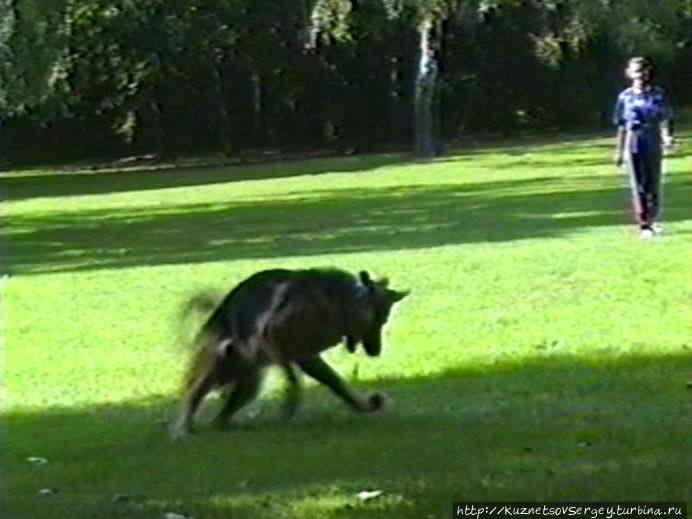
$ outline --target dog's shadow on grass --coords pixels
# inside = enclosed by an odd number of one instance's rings
[[[253,405],[236,430],[215,432],[203,420],[192,439],[171,443],[164,422],[173,407],[172,400],[164,397],[110,406],[9,414],[4,417],[6,506],[11,517],[161,517],[167,512],[186,513],[198,518],[350,517],[448,517],[452,501],[466,499],[509,500],[566,500],[685,499],[689,494],[691,404],[689,383],[692,359],[681,344],[680,355],[660,357],[583,358],[545,355],[523,363],[506,362],[407,379],[385,379],[358,385],[360,390],[386,390],[394,400],[391,408],[375,415],[357,416],[345,411],[324,388],[309,388],[303,410],[290,424],[278,418],[278,401],[270,399]],[[359,491],[383,491],[369,501],[357,498]],[[25,460],[32,455],[48,458],[49,462],[39,466]],[[55,494],[39,495],[39,489],[55,489]]]

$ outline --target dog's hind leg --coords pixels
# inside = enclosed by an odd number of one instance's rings
[[[250,368],[244,374],[237,379],[235,386],[229,395],[221,410],[214,421],[215,425],[220,428],[227,428],[232,417],[243,407],[255,399],[260,390],[262,379],[262,371],[258,368]]]
[[[199,374],[186,391],[181,406],[178,417],[171,428],[170,432],[172,439],[181,438],[192,432],[192,428],[193,418],[202,400],[217,383],[217,367],[214,363],[210,363]]]
[[[348,404],[354,410],[360,412],[370,412],[378,410],[382,408],[386,401],[386,397],[380,393],[374,393],[365,399],[357,395],[349,388],[341,377],[319,356],[309,358],[299,361],[298,364],[304,372],[319,382],[325,385]]]

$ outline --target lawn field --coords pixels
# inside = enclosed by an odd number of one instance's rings
[[[692,493],[692,134],[682,132],[682,144],[667,164],[662,236],[642,241],[632,224],[626,178],[611,165],[612,140],[579,138],[481,147],[420,164],[400,155],[337,158],[235,167],[115,171],[25,170],[0,175],[2,291],[1,517],[9,519],[163,518],[170,511],[200,519],[451,518],[453,500],[689,500]],[[214,431],[207,422],[220,402],[211,397],[201,411],[196,434],[186,441],[170,442],[165,425],[173,414],[187,353],[185,343],[198,321],[179,323],[179,310],[186,298],[202,288],[222,293],[256,270],[275,267],[331,266],[388,277],[395,288],[412,290],[389,321],[382,357],[375,359],[336,348],[325,356],[359,391],[382,390],[393,399],[390,408],[370,416],[353,415],[325,389],[308,381],[304,407],[290,424],[279,417],[283,381],[272,372],[260,399],[245,410],[231,432]],[[355,495],[366,489],[383,493],[366,501]]]

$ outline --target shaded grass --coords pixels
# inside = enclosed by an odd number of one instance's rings
[[[52,197],[109,194],[146,190],[150,191],[180,187],[185,187],[265,179],[272,179],[340,172],[361,172],[390,164],[396,164],[404,161],[403,156],[390,154],[366,157],[342,157],[338,159],[316,159],[305,161],[284,163],[278,162],[259,165],[236,166],[180,167],[173,164],[164,164],[148,167],[134,167],[93,171],[88,169],[74,171],[67,169],[59,173],[54,170],[41,169],[20,171],[0,176],[1,196],[3,200],[12,201],[42,197]]]
[[[8,418],[7,443],[13,490],[6,503],[11,517],[72,517],[77,512],[83,517],[158,517],[168,510],[182,510],[197,517],[447,517],[452,500],[599,500],[626,499],[685,500],[690,496],[689,463],[690,395],[683,382],[692,366],[689,356],[644,357],[634,356],[608,360],[546,355],[516,363],[452,370],[425,377],[380,380],[367,386],[386,387],[396,399],[396,406],[382,415],[356,418],[335,408],[323,390],[311,392],[308,405],[296,423],[282,423],[273,402],[266,403],[259,416],[247,418],[233,434],[212,432],[202,426],[198,438],[183,444],[168,444],[159,420],[167,415],[170,401],[158,399],[48,412],[11,414]],[[365,488],[383,489],[386,499],[360,504],[352,495]],[[32,466],[21,458],[38,452],[52,460],[48,465]],[[58,495],[37,497],[36,488],[57,487]],[[129,502],[111,502],[120,492],[133,498]],[[69,442],[52,443],[45,436],[69,438]]]
[[[466,243],[509,241],[530,238],[560,238],[588,227],[621,225],[631,220],[624,180],[602,165],[582,166],[577,155],[575,166],[560,150],[531,155],[520,163],[498,160],[494,156],[421,166],[404,166],[373,171],[366,179],[360,172],[342,180],[327,174],[324,181],[302,176],[298,181],[262,185],[256,194],[257,183],[224,184],[219,188],[199,187],[199,196],[189,189],[176,189],[145,197],[140,193],[109,197],[78,198],[59,208],[39,200],[30,205],[41,209],[33,211],[9,212],[10,219],[4,227],[5,272],[17,274],[216,261],[233,259],[282,257],[289,250],[291,255],[304,255],[433,247]],[[692,179],[677,173],[674,186],[667,194],[665,220],[672,223],[689,218],[688,202],[692,195]],[[685,162],[677,159],[673,166],[680,169]],[[196,172],[185,175],[192,180]]]
[[[649,242],[640,241],[630,225],[624,181],[608,164],[609,143],[599,141],[489,149],[427,163],[399,163],[396,157],[363,158],[344,164],[334,160],[213,171],[137,172],[53,177],[44,173],[2,176],[0,187],[4,191],[2,238],[3,287],[4,391],[2,420],[4,517],[161,517],[167,511],[188,512],[198,518],[245,517],[448,517],[453,499],[684,500],[690,497],[692,377],[692,312],[689,292],[692,220],[689,209],[692,163],[689,145],[672,160],[665,211],[668,235]],[[200,434],[189,442],[169,444],[165,432],[185,355],[179,347],[177,310],[187,295],[205,286],[223,291],[260,268],[332,265],[354,271],[366,267],[413,291],[393,317],[382,359],[373,360],[333,350],[328,359],[361,389],[386,390],[395,405],[382,415],[352,416],[322,388],[309,388],[304,412],[290,425],[278,420],[279,380],[271,377],[264,398],[248,409],[237,431],[213,433],[205,423],[217,402],[209,402],[200,421]],[[362,504],[353,495],[364,489],[383,489],[384,497]],[[50,463],[36,467],[25,460],[30,456],[46,456]],[[57,488],[56,495],[38,496],[40,488]]]

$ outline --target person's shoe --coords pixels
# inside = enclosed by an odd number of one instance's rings
[[[652,228],[648,227],[643,227],[640,232],[640,235],[642,239],[648,239],[653,238],[655,234]]]
[[[659,223],[657,222],[652,224],[651,228],[654,233],[654,234],[659,235],[663,233],[663,226]]]

